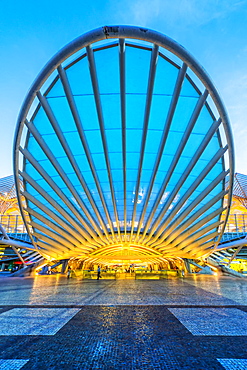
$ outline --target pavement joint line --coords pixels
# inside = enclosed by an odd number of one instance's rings
[[[107,284],[107,286],[100,289],[100,287],[97,291],[87,298],[84,299],[84,304],[91,301],[97,297],[101,295],[110,287],[115,283],[113,282],[109,282],[111,283]]]
[[[163,304],[121,304],[115,303],[117,304],[110,304],[112,303],[107,304],[103,303],[105,304],[86,304],[88,305],[82,304],[60,305],[10,305],[6,306],[4,305],[0,305],[0,309],[9,310],[9,309],[18,308],[81,308],[79,307],[84,308],[85,306],[92,307],[103,307],[101,306],[110,307],[154,307],[158,306],[166,308],[203,308],[207,309],[214,308],[234,308],[242,310],[247,310],[247,305],[240,305],[242,306],[236,305],[195,305]],[[0,315],[2,311],[1,310]]]

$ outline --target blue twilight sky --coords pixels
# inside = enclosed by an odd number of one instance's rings
[[[41,69],[46,63],[58,50],[81,34],[104,25],[120,24],[144,26],[166,34],[188,49],[191,53],[207,71],[218,89],[227,109],[231,121],[235,144],[236,164],[236,172],[247,174],[247,24],[247,0],[116,0],[94,1],[59,0],[43,0],[39,2],[28,0],[0,0],[0,132],[1,136],[0,153],[0,178],[13,173],[12,166],[12,147],[17,115],[28,89]]]

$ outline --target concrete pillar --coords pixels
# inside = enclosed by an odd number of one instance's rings
[[[187,272],[190,273],[191,273],[191,267],[189,262],[187,258],[182,259],[184,260],[184,264]]]

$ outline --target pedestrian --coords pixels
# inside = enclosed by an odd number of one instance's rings
[[[97,279],[98,281],[100,277],[101,279],[101,269],[99,265],[98,264],[97,275]]]
[[[69,279],[71,275],[71,268],[69,265],[67,272],[67,279]]]

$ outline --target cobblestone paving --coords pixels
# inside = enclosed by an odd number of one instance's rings
[[[160,280],[83,281],[75,279],[68,280],[64,277],[48,276],[32,278],[5,278],[0,280],[0,370],[36,369],[41,370],[94,370],[98,369],[111,370],[139,370],[163,369],[176,370],[245,369],[247,358],[247,328],[246,324],[247,310],[246,294],[247,282],[236,278],[225,277],[217,278],[212,276],[208,277]]]

